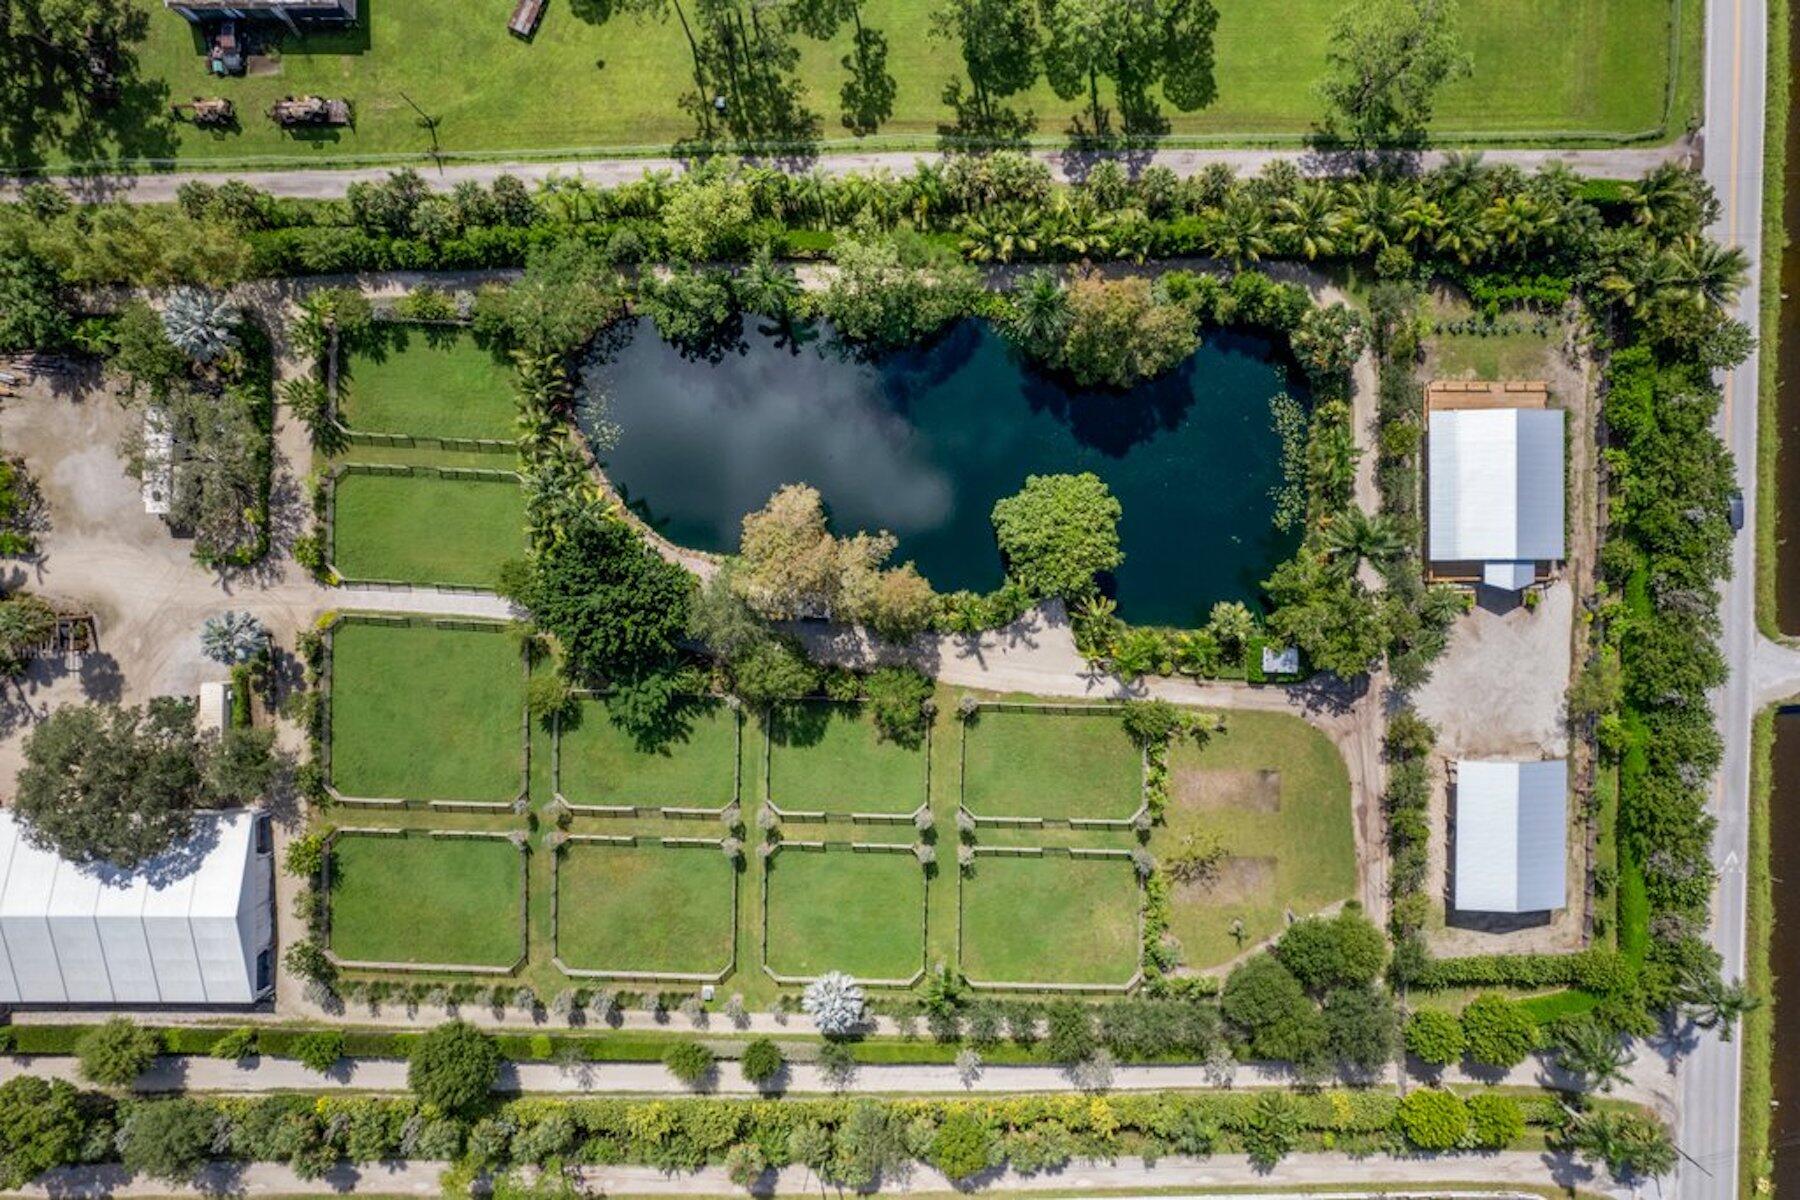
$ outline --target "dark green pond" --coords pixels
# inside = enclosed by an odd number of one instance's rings
[[[717,551],[735,550],[742,517],[784,483],[807,482],[820,490],[838,532],[885,529],[900,538],[895,561],[912,560],[939,590],[993,588],[1003,576],[989,515],[995,501],[1018,491],[1029,474],[1092,471],[1106,481],[1124,509],[1119,532],[1126,560],[1108,585],[1126,618],[1148,624],[1198,625],[1216,600],[1256,600],[1259,582],[1297,545],[1297,535],[1274,528],[1272,491],[1281,483],[1281,449],[1268,402],[1300,373],[1286,370],[1277,343],[1249,333],[1215,331],[1179,371],[1127,393],[1086,393],[1023,366],[984,324],[967,320],[931,347],[868,364],[844,360],[823,340],[796,350],[746,325],[744,350],[715,364],[685,360],[642,320],[621,349],[597,369],[621,434],[604,467],[632,507],[676,543]]]

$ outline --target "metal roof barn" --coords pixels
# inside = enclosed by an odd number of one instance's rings
[[[1555,408],[1434,409],[1429,415],[1429,558],[1433,563],[1476,562],[1484,564],[1485,581],[1501,586],[1523,574],[1518,567],[1564,558],[1564,412]]]
[[[265,820],[251,811],[197,814],[191,838],[134,871],[78,865],[30,844],[10,810],[0,815],[0,1004],[239,1005],[255,1002],[273,986],[273,867]]]
[[[1459,912],[1527,913],[1557,910],[1566,905],[1567,761],[1505,762],[1464,760],[1457,763],[1455,793],[1454,905]]]

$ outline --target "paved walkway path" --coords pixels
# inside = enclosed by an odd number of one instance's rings
[[[1008,1170],[988,1173],[974,1186],[980,1190],[1011,1193],[1046,1191],[1080,1195],[1142,1196],[1153,1189],[1159,1200],[1239,1194],[1248,1188],[1273,1200],[1363,1200],[1383,1184],[1423,1188],[1442,1200],[1539,1197],[1538,1188],[1570,1188],[1621,1199],[1636,1195],[1560,1153],[1510,1152],[1498,1154],[1360,1158],[1340,1153],[1294,1154],[1269,1171],[1240,1158],[1164,1157],[1150,1167],[1139,1160],[1077,1160],[1061,1171],[1024,1175]],[[59,1168],[17,1194],[54,1198],[195,1196],[199,1195],[278,1196],[357,1193],[438,1196],[444,1162],[409,1161],[335,1167],[320,1180],[303,1180],[284,1164],[210,1163],[193,1186],[176,1186],[134,1177],[117,1167]],[[650,1167],[582,1167],[581,1181],[595,1195],[743,1196],[720,1167],[671,1174]],[[827,1196],[832,1190],[804,1167],[764,1173],[755,1194]],[[884,1180],[878,1191],[953,1195],[959,1190],[934,1169],[918,1165],[905,1180]],[[1350,1179],[1365,1190],[1333,1192]]]
[[[352,182],[382,180],[392,171],[408,165],[418,169],[433,189],[445,191],[466,180],[486,184],[505,174],[530,182],[578,175],[591,183],[605,187],[638,180],[646,171],[683,172],[687,162],[674,156],[527,162],[444,163],[436,168],[425,162],[397,162],[379,167],[274,169],[89,175],[55,178],[56,182],[85,199],[121,199],[136,203],[171,203],[181,183],[196,179],[212,182],[235,179],[284,198],[341,199]],[[1291,161],[1309,174],[1347,173],[1357,164],[1354,156],[1295,149],[1170,149],[1119,156],[1135,169],[1160,164],[1185,177],[1222,163],[1243,174],[1254,174],[1276,160]],[[1484,161],[1533,170],[1555,161],[1586,177],[1635,178],[1662,162],[1691,159],[1692,148],[1683,141],[1661,146],[1584,150],[1490,150],[1483,152]],[[920,161],[942,161],[941,153],[903,152],[828,154],[814,159],[774,159],[768,163],[798,173],[817,169],[831,175],[882,170],[904,175]],[[1083,177],[1103,155],[1062,150],[1034,151],[1062,181]],[[1451,151],[1431,151],[1418,155],[1386,155],[1428,169],[1442,163]],[[27,178],[0,175],[0,199],[12,198]]]
[[[407,1092],[407,1062],[390,1058],[344,1058],[330,1072],[319,1073],[291,1058],[257,1057],[233,1062],[201,1056],[164,1056],[133,1085],[144,1093],[187,1092],[255,1094],[290,1091]],[[786,1094],[852,1093],[878,1095],[1067,1093],[1075,1090],[1064,1068],[1046,1065],[987,1065],[967,1083],[952,1064],[862,1064],[844,1086],[835,1085],[815,1064],[795,1061],[789,1063],[781,1091]],[[659,1062],[598,1062],[567,1065],[548,1062],[507,1062],[494,1088],[497,1092],[539,1094],[688,1095],[694,1093]],[[1222,1074],[1198,1064],[1116,1066],[1110,1090],[1124,1092],[1289,1088],[1294,1076],[1280,1064],[1234,1064]],[[1449,1086],[1572,1090],[1578,1082],[1553,1065],[1531,1059],[1509,1071],[1474,1075],[1458,1066],[1435,1078]],[[1608,1095],[1670,1113],[1671,1082],[1646,1055],[1630,1079]],[[0,1081],[22,1074],[83,1082],[75,1057],[56,1055],[0,1059]],[[721,1059],[707,1095],[757,1096],[763,1091],[744,1078],[735,1059]],[[1423,1086],[1426,1080],[1389,1068],[1356,1081],[1354,1085],[1388,1089]],[[816,1042],[790,1045],[794,1058],[813,1053]]]

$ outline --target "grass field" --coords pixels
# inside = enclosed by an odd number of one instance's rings
[[[923,870],[911,853],[857,853],[845,847],[822,852],[786,849],[769,860],[767,964],[776,972],[793,976],[816,976],[835,969],[863,979],[906,979],[919,970],[923,964],[925,883]]]
[[[678,101],[690,84],[690,61],[679,25],[618,15],[595,25],[578,14],[610,7],[552,3],[530,43],[507,35],[508,0],[485,0],[447,7],[361,0],[362,26],[347,33],[313,35],[290,43],[270,69],[232,80],[208,77],[200,37],[185,20],[150,0],[143,0],[149,35],[135,50],[141,85],[72,151],[73,112],[48,114],[37,152],[54,162],[79,157],[315,162],[397,155],[423,157],[434,145],[449,153],[662,147],[694,131]],[[1474,74],[1445,88],[1435,108],[1442,134],[1537,137],[1559,134],[1636,134],[1661,128],[1669,74],[1670,0],[1466,0],[1460,7],[1462,41],[1473,54]],[[1298,138],[1320,115],[1314,87],[1323,70],[1329,24],[1340,0],[1249,0],[1217,6],[1213,103],[1191,114],[1162,107],[1177,137]],[[886,35],[895,89],[892,114],[879,133],[928,145],[949,115],[940,98],[945,84],[958,75],[960,48],[930,36],[931,5],[914,0],[863,0],[861,21]],[[846,31],[827,44],[798,38],[800,80],[825,137],[844,138],[837,101],[850,34]],[[307,91],[349,99],[356,109],[353,128],[284,134],[263,115],[273,100]],[[221,94],[237,103],[241,127],[213,133],[168,120],[165,106],[194,94]],[[1058,99],[1040,78],[1014,105],[1034,113],[1040,135],[1060,136],[1083,101]],[[1685,43],[1670,133],[1680,133],[1697,98],[1698,45]],[[1702,5],[1682,0],[1682,30],[1697,29]]]
[[[981,856],[961,884],[961,968],[972,981],[1122,985],[1136,972],[1140,952],[1138,922],[1139,890],[1132,865],[1123,859],[1075,859],[1059,856],[1031,857]]]
[[[515,436],[514,372],[510,366],[476,344],[468,331],[429,329],[383,323],[379,346],[345,356],[340,377],[339,421],[352,430],[454,438],[507,440]]]
[[[783,810],[837,813],[862,812],[909,813],[926,801],[927,766],[924,748],[909,748],[880,738],[866,709],[861,704],[806,701],[779,705],[769,714],[768,798]]]
[[[379,798],[509,801],[518,794],[522,782],[524,681],[518,646],[504,633],[353,623],[339,624],[333,635],[331,705],[331,781],[344,795]]]
[[[623,846],[572,843],[563,848],[557,870],[557,953],[568,966],[578,969],[710,973],[721,971],[729,964],[732,954],[734,866],[720,850],[699,847]]]
[[[501,562],[525,554],[525,507],[523,491],[514,479],[448,479],[432,475],[387,476],[350,473],[340,476],[334,483],[333,564],[345,579],[493,587]]]
[[[659,746],[644,747],[608,717],[603,701],[582,700],[578,724],[562,726],[558,748],[558,792],[572,804],[591,804],[723,808],[736,798],[739,713],[720,700],[696,699],[680,707],[675,725],[682,731]]]
[[[1151,854],[1162,859],[1189,832],[1210,831],[1218,835],[1228,856],[1214,883],[1200,886],[1173,884],[1169,931],[1180,940],[1186,965],[1201,968],[1227,961],[1240,952],[1231,922],[1241,920],[1246,947],[1280,933],[1286,910],[1306,914],[1355,895],[1356,867],[1347,770],[1331,741],[1300,719],[1286,714],[1231,711],[1226,732],[1213,734],[1202,748],[1184,739],[1170,754],[1170,797],[1163,824],[1151,835]]]
[[[1055,818],[1130,818],[1142,805],[1142,754],[1125,733],[1117,716],[984,709],[966,726],[963,764],[962,803],[974,815]]]
[[[523,954],[520,905],[525,882],[520,851],[505,839],[368,836],[345,834],[337,836],[332,847],[330,909],[331,950],[347,960],[490,966],[509,966]]]

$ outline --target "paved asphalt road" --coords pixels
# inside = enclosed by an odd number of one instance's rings
[[[648,171],[682,171],[684,164],[680,159],[663,157],[502,163],[445,163],[436,168],[422,162],[398,162],[380,167],[273,169],[209,172],[71,176],[55,180],[73,192],[88,199],[117,198],[140,203],[172,202],[179,186],[190,179],[237,179],[281,197],[308,199],[340,198],[352,182],[380,180],[401,166],[415,166],[435,190],[447,190],[465,180],[486,184],[507,173],[532,183],[553,175],[582,177],[592,183],[607,186],[633,181]],[[1527,170],[1560,160],[1581,175],[1612,178],[1636,178],[1663,161],[1686,158],[1690,149],[1684,142],[1666,146],[1592,150],[1490,150],[1483,153],[1484,162],[1513,164]],[[1156,151],[1138,165],[1161,164],[1186,177],[1222,162],[1243,173],[1255,173],[1276,159],[1291,159],[1310,173],[1328,173],[1346,168],[1344,159],[1299,150],[1169,150]],[[782,165],[836,174],[881,169],[907,174],[919,160],[941,158],[936,152],[839,153]],[[1050,164],[1058,178],[1080,177],[1094,161],[1094,156],[1078,152],[1040,151],[1036,155]],[[22,181],[19,177],[0,175],[0,200],[13,196]],[[1431,166],[1445,159],[1443,151],[1419,155],[1421,166]]]
[[[1712,852],[1719,880],[1715,898],[1713,936],[1728,978],[1741,977],[1744,968],[1745,882],[1753,664],[1758,639],[1754,608],[1754,558],[1758,361],[1755,355],[1723,379],[1722,434],[1733,455],[1746,504],[1746,524],[1733,549],[1733,576],[1723,591],[1724,652],[1732,674],[1714,700],[1726,752],[1711,806],[1719,822]],[[1721,200],[1722,214],[1712,236],[1745,249],[1753,270],[1739,301],[1737,316],[1756,328],[1759,299],[1767,15],[1763,0],[1708,0],[1704,173]],[[1726,1042],[1706,1033],[1680,1066],[1678,1144],[1686,1158],[1677,1169],[1674,1194],[1684,1200],[1738,1200],[1741,1040]]]

